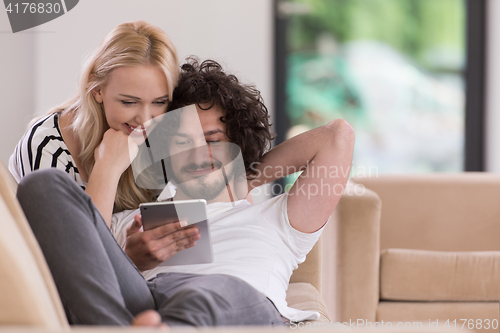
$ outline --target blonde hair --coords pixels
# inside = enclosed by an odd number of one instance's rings
[[[75,96],[61,105],[53,109],[49,113],[59,112],[70,113],[73,120],[71,127],[79,140],[81,147],[79,158],[84,169],[90,176],[94,163],[94,151],[101,142],[104,134],[108,127],[102,106],[95,99],[92,93],[93,88],[106,85],[113,70],[122,66],[151,65],[158,66],[165,74],[168,86],[168,92],[169,100],[172,100],[173,91],[178,79],[180,71],[176,49],[168,36],[163,30],[144,21],[136,21],[120,24],[110,32],[84,65],[78,90]],[[151,201],[154,191],[138,188],[135,183],[131,166],[121,175],[115,199],[115,211],[121,211],[127,209],[136,209],[141,202]]]

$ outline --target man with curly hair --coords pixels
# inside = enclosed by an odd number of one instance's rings
[[[167,166],[169,180],[177,186],[173,200],[207,198],[207,208],[215,262],[208,264],[169,266],[158,266],[173,254],[162,250],[161,241],[166,235],[178,231],[161,227],[146,231],[141,231],[142,221],[137,211],[126,211],[114,215],[111,229],[119,244],[138,267],[147,282],[131,279],[122,283],[119,277],[120,291],[113,293],[105,288],[92,288],[85,290],[89,283],[82,286],[85,292],[77,301],[82,303],[81,313],[88,314],[88,308],[101,308],[104,314],[97,320],[80,320],[79,323],[126,324],[136,314],[148,309],[157,309],[163,322],[169,325],[213,326],[226,325],[284,325],[286,321],[298,321],[318,318],[319,314],[312,311],[300,311],[288,307],[285,298],[290,276],[314,245],[338,202],[348,179],[354,143],[354,133],[349,123],[339,119],[295,137],[269,151],[272,135],[270,131],[269,115],[258,90],[239,82],[235,76],[226,74],[218,63],[208,60],[200,64],[192,58],[182,68],[181,76],[169,109],[173,114],[177,109],[190,107],[193,112],[181,114],[176,129],[167,135],[169,139],[168,150],[180,152],[172,155]],[[299,169],[302,173],[289,191],[260,203],[251,205],[247,196],[252,189]],[[219,158],[216,152],[221,146],[237,147],[243,161],[241,170],[229,167],[231,159]],[[187,155],[184,146],[199,136],[194,129],[198,123],[203,143],[207,148],[203,154],[194,149]],[[152,294],[153,304],[139,287],[144,283]],[[185,240],[178,240],[177,251],[193,245]],[[130,265],[116,255],[111,260],[121,261],[119,267]],[[117,251],[114,245],[105,243],[106,252]]]
[[[230,316],[237,320],[225,323],[236,324],[250,319],[234,314],[245,307],[247,314],[252,318],[251,300],[270,313],[278,311],[286,319],[296,321],[317,318],[318,314],[289,308],[285,302],[286,291],[291,274],[317,241],[325,224],[342,194],[348,177],[354,140],[352,128],[344,120],[336,120],[324,126],[298,136],[268,152],[273,136],[270,131],[269,115],[259,91],[252,86],[244,85],[233,75],[226,74],[217,62],[208,60],[200,64],[192,57],[182,68],[181,76],[168,110],[172,112],[183,111],[176,121],[168,121],[172,131],[164,136],[170,138],[162,146],[169,147],[172,157],[167,160],[167,177],[178,187],[173,200],[206,199],[215,259],[213,263],[183,266],[157,266],[167,258],[163,255],[146,257],[140,268],[152,268],[142,272],[146,279],[157,282],[155,292],[157,303],[166,304],[171,294],[171,285],[191,286],[183,274],[189,274],[191,279],[201,279],[197,287],[216,296],[209,297],[225,299],[236,294],[235,302],[220,307],[205,299],[195,303],[207,303],[204,308],[185,308],[185,313],[198,312],[228,313],[228,308],[237,309]],[[285,175],[284,170],[303,170],[301,176],[288,192],[253,206],[245,199],[251,189]],[[124,213],[112,221],[116,239],[130,254],[148,251],[147,242],[127,241],[127,239],[145,237],[138,230],[142,223],[138,216],[133,223],[132,213]],[[229,151],[232,144],[240,149],[244,166],[239,174],[232,171],[227,160],[216,156],[222,145]],[[201,137],[205,150],[187,148],[195,143],[197,137]],[[240,280],[237,286],[227,282],[227,277],[240,279],[248,284],[244,287]],[[144,251],[127,249],[127,244],[142,244]],[[169,316],[169,306],[159,310],[163,318]],[[222,319],[214,318],[211,323],[223,323]],[[238,188],[244,188],[243,193],[235,193]],[[242,178],[246,186],[237,185]],[[342,171],[333,173],[332,167]],[[220,173],[226,169],[227,176]],[[134,258],[135,264],[141,261]],[[197,132],[198,122],[201,126]]]

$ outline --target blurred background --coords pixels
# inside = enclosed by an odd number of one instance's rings
[[[460,0],[295,0],[281,7],[281,12],[289,14],[286,34],[287,44],[287,78],[286,89],[287,99],[286,112],[291,123],[287,136],[325,124],[333,118],[346,118],[356,129],[357,141],[354,163],[364,166],[377,166],[380,172],[407,172],[460,171],[464,169],[465,72],[466,60],[466,3]]]
[[[44,113],[70,96],[75,88],[82,62],[113,27],[125,21],[142,19],[159,26],[170,35],[182,58],[191,55],[217,60],[246,83],[255,84],[261,91],[271,113],[278,143],[301,132],[320,126],[335,118],[345,118],[355,127],[356,143],[352,174],[357,176],[398,173],[481,171],[500,172],[500,118],[498,114],[500,82],[500,26],[500,4],[494,0],[256,0],[249,1],[205,0],[84,0],[68,13],[41,26],[13,34],[5,11],[0,11],[0,111],[5,129],[1,134],[0,158],[5,164],[33,115]]]

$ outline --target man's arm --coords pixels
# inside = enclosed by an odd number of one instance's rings
[[[288,174],[303,170],[301,175],[289,191],[288,204],[288,214],[291,225],[296,229],[302,232],[313,232],[319,229],[324,225],[336,206],[344,190],[349,176],[354,145],[354,132],[349,123],[342,119],[336,119],[328,124],[304,133],[290,139],[274,148],[265,155],[260,163],[254,166],[258,172],[256,178],[249,180],[249,190]]]

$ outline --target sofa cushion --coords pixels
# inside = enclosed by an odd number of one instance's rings
[[[500,243],[497,238],[500,233],[500,206],[497,201],[500,196],[500,174],[481,172],[437,173],[419,174],[388,174],[355,179],[360,183],[377,193],[381,198],[383,205],[380,226],[380,249],[398,248],[419,249],[438,251],[500,251]]]
[[[498,301],[500,297],[500,252],[496,251],[466,252],[449,252],[401,249],[388,249],[381,252],[381,260],[380,291],[382,300],[415,301]]]
[[[458,330],[464,327],[464,333],[468,328],[473,332],[498,332],[498,322],[500,307],[498,301],[494,302],[380,302],[377,311],[377,321],[392,322],[395,329],[400,322],[399,329],[406,325],[406,332],[435,332],[439,329],[443,330],[450,330],[449,333],[453,332],[455,328]]]

